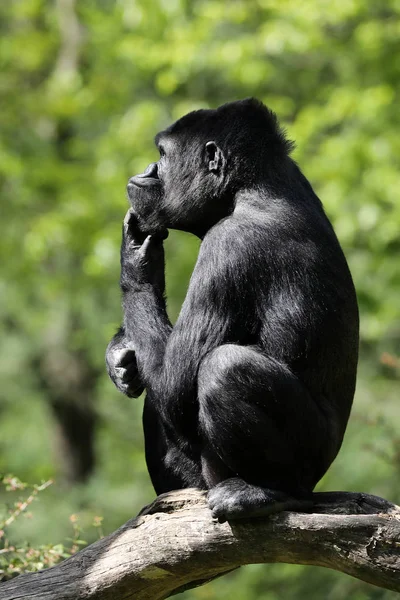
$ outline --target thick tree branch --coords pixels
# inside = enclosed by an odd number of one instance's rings
[[[267,518],[220,524],[212,519],[203,492],[191,489],[162,495],[114,533],[88,547],[56,567],[37,573],[24,575],[0,585],[0,600],[131,600],[156,600],[166,598],[184,589],[195,587],[244,564],[282,562],[323,566],[343,572],[375,585],[400,592],[400,508],[380,498],[363,494],[339,492],[316,495],[315,513],[310,514],[285,512]]]

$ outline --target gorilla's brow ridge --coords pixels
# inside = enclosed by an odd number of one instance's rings
[[[158,147],[163,137],[165,137],[165,136],[164,132],[158,132],[154,138],[154,142],[157,147]]]

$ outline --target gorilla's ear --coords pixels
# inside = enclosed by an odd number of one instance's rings
[[[225,159],[222,151],[217,145],[214,141],[208,141],[205,146],[206,151],[206,155],[208,162],[208,167],[209,171],[216,172],[220,171],[225,162]]]

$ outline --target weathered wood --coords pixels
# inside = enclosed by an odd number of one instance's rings
[[[84,549],[59,565],[42,572],[20,576],[0,585],[0,600],[158,600],[203,583],[245,564],[282,562],[323,566],[343,572],[380,587],[400,592],[400,508],[380,498],[363,494],[341,492],[316,495],[315,511],[311,514],[286,512],[263,519],[246,520],[220,524],[212,519],[202,491],[190,489],[162,495],[114,533]]]

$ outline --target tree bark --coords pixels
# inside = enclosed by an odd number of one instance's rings
[[[59,565],[41,572],[23,575],[0,585],[0,600],[161,600],[182,591],[205,583],[242,565],[253,563],[269,563],[280,562],[323,566],[343,572],[380,587],[400,592],[400,508],[378,497],[357,493],[338,492],[315,494],[316,501],[313,513],[284,512],[267,518],[238,521],[220,524],[213,519],[206,503],[205,493],[193,488],[161,495],[151,504],[115,532],[88,547]]]

